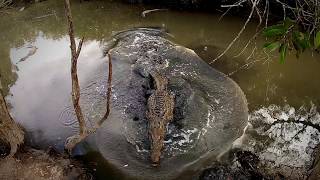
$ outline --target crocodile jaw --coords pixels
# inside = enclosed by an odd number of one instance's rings
[[[161,149],[153,149],[151,153],[151,156],[152,166],[157,167],[155,166],[159,166],[160,163]]]

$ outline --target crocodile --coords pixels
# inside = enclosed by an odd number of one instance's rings
[[[163,148],[164,144],[164,136],[165,138],[167,124],[173,119],[174,101],[174,95],[170,94],[167,89],[168,79],[157,72],[152,72],[150,74],[155,83],[155,90],[148,99],[146,116],[148,120],[148,134],[151,145],[150,149],[151,151],[151,156],[152,166],[156,167],[160,164],[160,160],[161,152]]]

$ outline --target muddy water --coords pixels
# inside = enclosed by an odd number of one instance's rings
[[[32,5],[20,12],[12,11],[0,16],[0,71],[12,112],[14,116],[28,131],[33,145],[39,146],[54,145],[62,149],[64,136],[73,134],[75,128],[66,128],[66,125],[73,125],[71,120],[60,122],[61,113],[69,113],[73,110],[65,112],[66,104],[70,103],[70,53],[64,15],[64,7],[61,1],[47,1]],[[102,58],[103,43],[115,32],[135,27],[148,26],[167,28],[173,41],[192,49],[209,63],[230,43],[244,23],[244,19],[233,17],[225,17],[219,21],[219,15],[211,14],[182,12],[169,10],[147,14],[146,18],[141,16],[141,12],[154,7],[136,6],[114,2],[102,1],[93,1],[80,3],[73,1],[72,10],[77,38],[85,36],[85,43],[79,58],[79,76],[81,84],[88,84],[89,77],[96,76],[95,71],[98,66],[106,66],[106,59]],[[243,48],[256,32],[256,23],[251,23],[232,49],[224,56],[210,65],[227,74],[238,83],[247,96],[250,110],[254,110],[270,104],[288,104],[294,107],[298,107],[311,103],[320,104],[320,55],[307,52],[302,55],[300,59],[296,59],[294,53],[288,56],[285,64],[279,64],[277,54],[266,55],[261,49],[264,40],[258,37],[254,43],[250,43],[247,48],[239,55]],[[36,51],[23,61],[19,61],[28,55],[32,50]],[[96,88],[92,83],[89,88]]]

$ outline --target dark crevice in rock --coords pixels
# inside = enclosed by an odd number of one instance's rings
[[[0,159],[3,158],[4,158],[10,154],[10,149],[11,151],[10,145],[9,143],[4,141],[0,139]]]
[[[302,132],[306,127],[307,126],[309,126],[316,129],[320,132],[320,126],[319,124],[315,124],[309,121],[303,121],[297,120],[290,118],[292,119],[284,120],[278,120],[274,122],[270,125],[270,127],[277,124],[289,123],[293,123],[300,124],[304,125],[304,128],[302,128]]]
[[[135,117],[134,116],[133,121],[139,121],[139,117]]]

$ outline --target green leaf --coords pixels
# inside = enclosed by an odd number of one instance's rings
[[[316,49],[320,47],[320,32],[319,30],[316,34],[316,36],[314,40],[314,45]]]
[[[281,44],[279,51],[280,53],[280,64],[284,64],[287,52],[288,45],[286,44]]]
[[[293,33],[293,37],[292,41],[294,45],[294,46],[298,46],[300,48],[298,49],[302,51],[302,52],[306,50],[304,49],[310,48],[310,36],[308,34],[304,34],[304,33],[298,31],[294,31]]]
[[[303,51],[303,49],[300,44],[295,41],[292,41],[294,47],[296,51],[296,58],[299,59],[300,55]]]
[[[290,27],[295,25],[297,23],[295,21],[289,18],[286,18],[283,23],[285,28],[286,29],[290,28]]]
[[[264,44],[264,48],[268,49],[270,52],[271,52],[279,48],[280,47],[280,43],[277,41],[275,42],[273,42]]]
[[[276,25],[270,26],[264,29],[263,31],[263,35],[266,37],[272,37],[281,36],[285,34],[286,33],[286,29],[285,29],[284,25],[280,24],[282,25]]]

